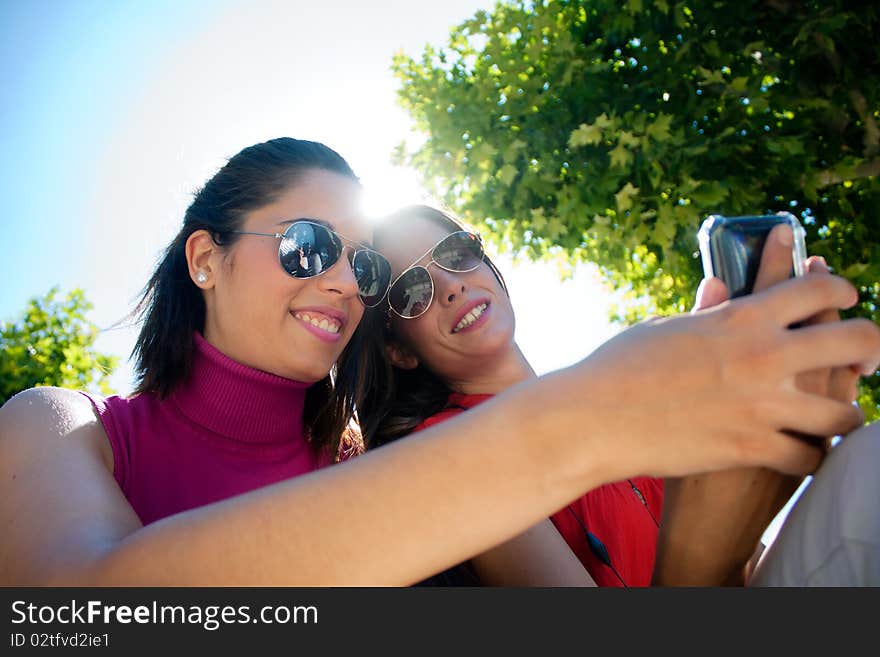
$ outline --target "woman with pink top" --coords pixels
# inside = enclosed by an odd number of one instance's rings
[[[370,230],[359,209],[359,182],[343,159],[325,145],[292,139],[278,139],[248,147],[233,157],[196,195],[146,289],[141,309],[144,325],[134,350],[139,380],[134,396],[103,398],[63,389],[43,388],[22,392],[0,408],[0,583],[7,585],[409,585],[519,534],[589,488],[640,474],[666,477],[756,464],[794,474],[813,471],[823,451],[786,433],[785,429],[822,437],[846,432],[861,423],[861,414],[849,404],[796,390],[791,382],[800,372],[855,363],[868,372],[880,361],[880,330],[859,320],[831,324],[818,331],[789,331],[788,326],[825,310],[852,306],[858,295],[851,285],[836,276],[806,277],[704,313],[647,323],[624,332],[577,365],[507,390],[469,412],[414,437],[350,460],[360,445],[349,424],[373,373],[363,361],[358,324],[384,298],[389,282],[389,263],[369,247]]]

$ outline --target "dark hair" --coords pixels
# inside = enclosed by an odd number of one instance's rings
[[[190,376],[194,346],[193,333],[204,331],[205,305],[202,294],[190,278],[185,253],[186,241],[197,230],[207,230],[216,244],[228,247],[239,237],[230,232],[240,228],[246,214],[270,203],[310,170],[326,170],[358,180],[348,163],[335,151],[320,143],[289,138],[278,138],[245,148],[231,158],[195,195],[185,214],[181,229],[165,250],[133,313],[143,324],[132,353],[137,381],[135,393],[152,392],[164,398]],[[348,391],[334,386],[329,376],[307,390],[303,422],[312,447],[329,449],[335,455],[352,415],[354,379]],[[350,343],[336,368],[345,368],[358,346]]]
[[[445,382],[421,363],[414,369],[401,369],[391,364],[385,353],[385,345],[398,339],[393,332],[388,314],[383,317],[371,317],[365,329],[364,362],[368,368],[371,381],[359,406],[358,417],[367,447],[374,448],[410,434],[419,424],[447,407],[449,397],[453,392]],[[450,214],[427,205],[412,205],[397,211],[379,222],[374,229],[373,241],[375,248],[381,251],[382,244],[394,239],[415,219],[427,219],[452,232],[471,229]],[[507,288],[502,275],[487,254],[484,259],[503,288],[507,293]]]

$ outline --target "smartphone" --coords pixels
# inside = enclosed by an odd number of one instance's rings
[[[732,299],[752,292],[760,263],[762,251],[768,235],[774,226],[784,223],[791,226],[794,237],[792,252],[792,276],[804,275],[806,258],[805,231],[796,217],[788,212],[780,212],[772,215],[736,216],[710,215],[704,220],[698,233],[704,276],[714,276],[720,278],[727,286]]]

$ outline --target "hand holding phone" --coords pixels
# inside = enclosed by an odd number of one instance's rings
[[[752,557],[758,552],[761,537],[770,523],[801,483],[802,477],[787,475],[764,468],[738,468],[665,480],[663,513],[653,580],[654,585],[705,585],[742,584],[747,581]],[[716,277],[725,283],[727,290],[721,295],[720,285],[712,285],[707,306],[702,293],[698,298],[698,307],[705,309],[732,297],[742,296],[780,282],[788,275],[804,273],[806,255],[803,243],[803,229],[792,215],[786,214],[734,217],[713,215],[706,218],[698,234],[705,278]],[[792,227],[791,270],[787,272],[783,242],[768,244],[767,240],[774,227],[785,222]],[[702,537],[698,543],[689,540],[696,532]],[[767,249],[763,270],[759,271],[766,244]]]

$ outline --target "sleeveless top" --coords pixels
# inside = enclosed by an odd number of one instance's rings
[[[215,502],[315,470],[333,462],[327,453],[318,454],[306,441],[302,423],[305,395],[309,384],[282,378],[241,364],[229,358],[208,343],[199,333],[195,333],[191,376],[163,400],[151,392],[127,397],[113,396],[106,398],[84,393],[91,401],[102,423],[112,447],[115,479],[144,525],[176,513]]]

